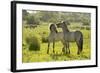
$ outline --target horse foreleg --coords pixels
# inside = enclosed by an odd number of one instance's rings
[[[65,53],[65,54],[69,53],[67,52],[68,50],[68,46],[66,42],[65,44],[65,48],[66,46]]]
[[[65,47],[62,48],[62,52],[64,55],[65,51]]]
[[[69,43],[70,42],[66,42],[65,44],[66,48],[66,52],[64,53],[69,54],[70,54]]]
[[[69,42],[67,42],[68,53],[70,54]]]
[[[49,53],[50,42],[48,42],[48,46],[47,53],[48,55]]]
[[[63,40],[61,41],[63,45],[62,52],[64,55],[65,53],[65,45]]]
[[[55,49],[54,51],[55,45],[55,41],[53,41],[53,53],[55,53]]]

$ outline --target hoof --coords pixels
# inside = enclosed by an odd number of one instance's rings
[[[46,53],[49,54],[49,52]]]
[[[77,54],[78,55],[80,55],[79,51]]]
[[[53,51],[53,54],[55,54],[55,51]]]

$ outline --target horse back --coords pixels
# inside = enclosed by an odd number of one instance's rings
[[[65,33],[65,35],[64,36],[66,41],[73,42],[80,39],[82,37],[83,39],[83,36],[81,32],[79,31],[72,31],[74,32],[69,32]]]

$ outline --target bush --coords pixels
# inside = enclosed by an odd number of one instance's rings
[[[48,41],[47,37],[42,37],[42,43],[47,43]]]
[[[22,41],[22,45],[23,47],[21,48],[26,49],[27,47],[27,43],[26,45],[25,41]]]
[[[90,30],[90,27],[86,27],[86,30]]]
[[[40,44],[38,40],[35,36],[30,37],[32,36],[28,37],[26,37],[26,42],[29,46],[29,50],[32,51],[39,51],[40,49]]]

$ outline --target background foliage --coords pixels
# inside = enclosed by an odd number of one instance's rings
[[[34,11],[31,13],[27,12],[29,11],[23,10],[23,21],[26,21],[27,24],[34,24],[32,25],[36,24],[39,25],[37,24],[41,24],[41,22],[45,22],[52,23],[50,22],[54,23],[64,20],[66,21],[67,20],[70,22],[80,22],[84,24],[82,25],[90,25],[91,20],[90,19],[90,13],[86,13],[74,12],[58,12],[54,11],[56,12],[50,11]]]

